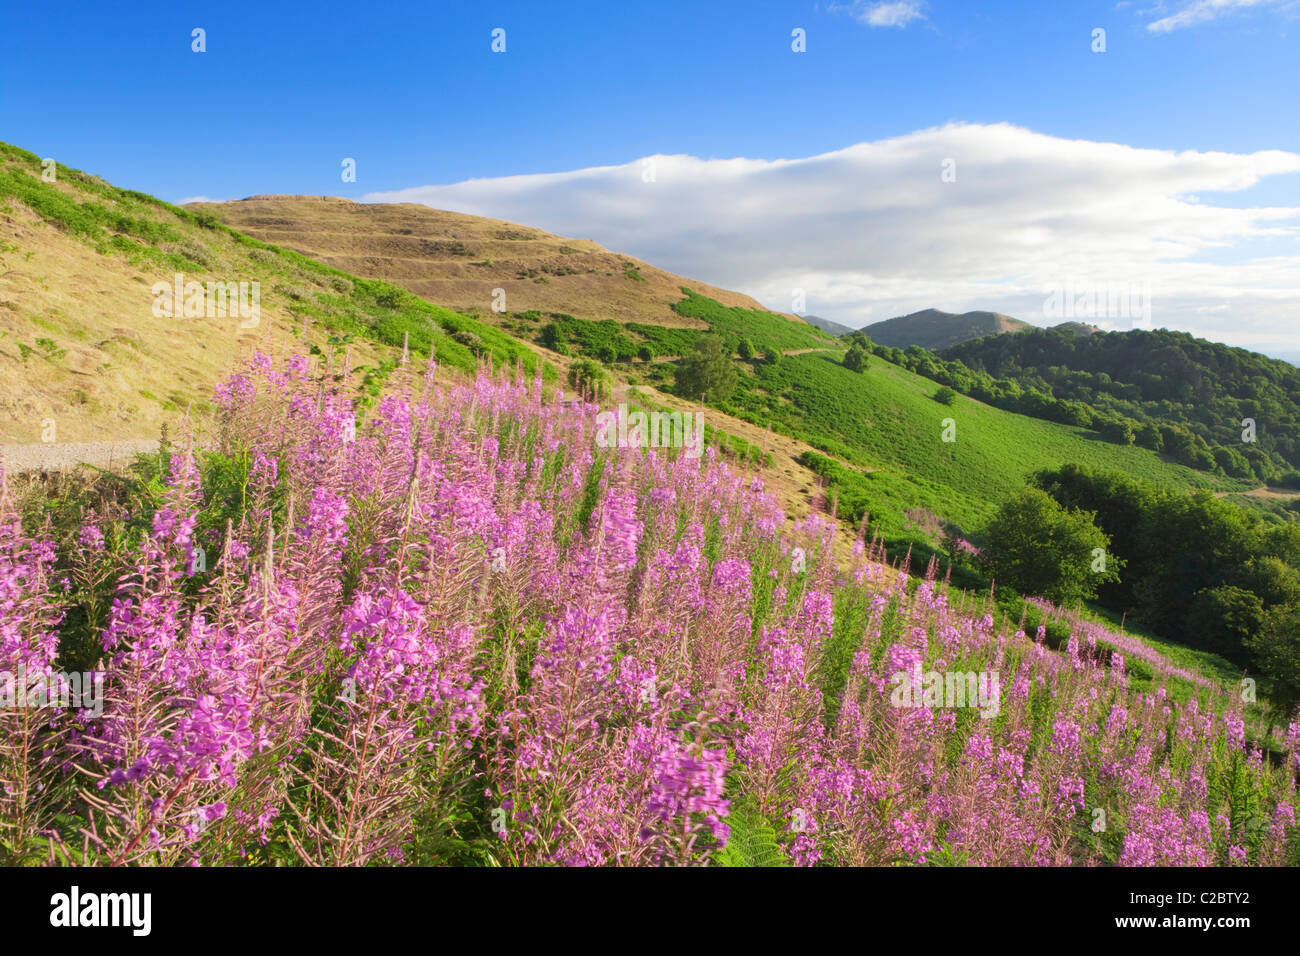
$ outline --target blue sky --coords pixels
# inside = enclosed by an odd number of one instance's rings
[[[420,187],[633,164],[650,155],[797,161],[957,123],[992,128],[1005,123],[1056,142],[1118,143],[1135,151],[1299,154],[1300,4],[1292,0],[1176,0],[1131,4],[1081,2],[776,2],[536,3],[235,3],[10,4],[0,39],[0,139],[173,201],[195,196],[229,199],[260,193],[332,194],[372,200]],[[1300,174],[1281,163],[1246,189],[1221,189],[1223,177],[1196,180],[1194,201],[1226,210],[1300,206]],[[1266,230],[1229,229],[1231,237],[1203,236],[1192,254],[1218,265],[1297,255],[1294,217]],[[569,227],[608,244],[635,231],[607,226],[596,213],[577,220],[561,207],[574,197],[556,196],[554,212],[534,204],[543,228]],[[704,279],[748,285],[780,309],[782,296],[696,251],[663,265]],[[913,300],[863,295],[855,299],[822,296],[823,315],[838,310],[856,325]],[[510,218],[509,182],[496,199],[479,193],[473,210]],[[915,303],[961,307],[959,289],[920,290]],[[343,157],[357,159],[357,182],[339,181]],[[506,29],[506,53],[491,52],[491,30]],[[192,28],[206,30],[206,53],[191,52]],[[791,30],[806,30],[807,53],[791,51]],[[1106,53],[1092,52],[1094,28],[1106,30]],[[1003,275],[1008,265],[989,262],[984,268]]]

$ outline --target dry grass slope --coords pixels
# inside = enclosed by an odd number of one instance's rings
[[[72,237],[12,198],[0,207],[0,444],[41,443],[52,419],[56,442],[156,437],[163,422],[175,428],[189,405],[202,406],[210,399],[213,385],[255,348],[277,352],[299,347],[290,334],[289,299],[264,283],[259,326],[243,330],[238,318],[160,318],[153,316],[153,283],[173,280],[175,268],[96,251],[96,247]],[[248,250],[223,234],[203,236],[207,266],[184,270],[186,280],[259,279],[261,271]],[[372,348],[360,342],[353,349],[354,362],[372,361]],[[73,187],[56,182],[59,190],[75,195]]]
[[[186,208],[208,212],[231,227],[259,239],[289,248],[356,275],[385,279],[439,305],[493,321],[492,290],[498,287],[506,291],[508,312],[558,312],[593,320],[609,319],[674,327],[705,328],[705,323],[678,315],[671,306],[681,300],[683,285],[726,305],[755,309],[764,308],[747,296],[669,273],[634,258],[607,250],[590,240],[564,238],[531,227],[412,204],[363,204],[335,197],[257,196],[235,202],[190,204]]]

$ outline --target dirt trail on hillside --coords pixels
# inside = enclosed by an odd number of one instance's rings
[[[1220,498],[1236,494],[1251,497],[1277,499],[1286,500],[1300,498],[1300,491],[1282,491],[1265,487],[1261,487],[1242,492],[1226,491],[1216,492],[1214,496]]]
[[[835,349],[827,347],[814,347],[812,348],[796,349],[783,351],[781,355],[788,356],[794,356],[818,352],[822,352],[839,351]],[[653,357],[648,364],[663,364],[678,361],[684,356],[678,355],[662,355]],[[738,353],[734,353],[732,357],[737,360],[742,360]]]
[[[132,439],[128,440],[69,443],[16,444],[0,445],[0,463],[7,473],[14,474],[33,471],[56,471],[74,468],[83,463],[103,467],[127,463],[138,453],[157,452],[159,445],[158,439]]]

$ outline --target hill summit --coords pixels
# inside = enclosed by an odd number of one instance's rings
[[[874,342],[890,347],[904,349],[913,345],[936,351],[986,336],[1011,332],[1019,332],[1032,327],[1030,324],[1000,313],[988,311],[971,311],[960,314],[951,313],[932,308],[874,323],[861,329]]]
[[[389,281],[426,300],[491,321],[502,312],[564,313],[578,318],[693,328],[706,327],[673,310],[685,287],[727,306],[767,311],[751,297],[661,270],[633,257],[613,252],[590,240],[561,237],[530,226],[407,203],[361,203],[339,197],[263,195],[231,202],[188,204],[186,209],[207,213],[244,234],[293,250],[351,274]],[[505,310],[493,309],[497,289],[505,292]]]

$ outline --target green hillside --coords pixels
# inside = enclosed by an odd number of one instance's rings
[[[844,463],[806,461],[841,488],[847,518],[869,509],[882,530],[901,531],[907,509],[921,507],[964,528],[979,524],[1033,472],[1071,462],[1124,473],[1165,486],[1240,490],[1244,485],[1165,462],[1149,450],[1104,442],[1086,430],[1006,412],[962,396],[950,408],[933,400],[934,383],[876,356],[861,375],[842,367],[842,343],[814,326],[761,310],[728,307],[686,288],[674,311],[685,317],[702,320],[734,350],[746,339],[758,355],[786,352],[778,363],[758,358],[741,364],[740,386],[720,410],[802,440]],[[395,348],[408,338],[413,351],[470,370],[482,354],[498,362],[537,361],[530,347],[500,330],[425,301],[387,282],[359,278],[227,228],[210,216],[181,209],[141,193],[122,190],[86,173],[60,165],[56,183],[43,182],[39,157],[16,147],[0,144],[0,203],[21,203],[68,237],[132,268],[262,281],[268,299],[281,302],[293,321],[325,330],[335,344],[360,339]],[[654,356],[673,356],[690,350],[700,332],[631,323],[588,322],[557,314],[549,317],[576,351],[603,358],[631,381],[644,380],[670,388],[671,365],[637,362],[630,353],[646,345]],[[956,425],[956,442],[941,442],[942,420],[952,417]],[[390,358],[369,371],[377,382],[391,365]],[[532,330],[544,326],[547,316],[529,316]]]
[[[1237,488],[1241,485],[1165,461],[1147,449],[1109,444],[1090,431],[1007,412],[960,395],[951,407],[934,400],[935,383],[875,356],[863,374],[843,367],[839,351],[785,356],[779,363],[751,362],[733,398],[719,406],[723,411],[803,440],[848,464],[834,468],[810,458],[807,463],[839,485],[846,518],[855,519],[868,509],[882,531],[901,532],[906,510],[920,506],[967,529],[983,522],[1006,496],[1023,486],[1032,472],[1070,462],[1119,471],[1171,488]],[[955,442],[942,441],[943,420],[952,418],[956,426]]]
[[[667,357],[674,358],[689,352],[705,332],[697,329],[633,322],[581,319],[569,314],[532,310],[511,315],[512,320],[501,326],[514,334],[560,352],[597,359],[608,365]],[[706,321],[710,333],[720,335],[734,354],[745,340],[761,354],[776,349],[781,352],[843,347],[834,336],[812,325],[759,309],[727,306],[683,286],[684,299],[673,304],[673,311],[682,317]]]
[[[1108,438],[1147,445],[1193,466],[1259,482],[1297,484],[1300,465],[1300,369],[1286,362],[1171,330],[1110,332],[1084,336],[1035,329],[1013,337],[998,336],[965,343],[944,352],[941,360],[960,365],[939,370],[957,390],[976,395],[978,387],[988,391],[990,400],[1005,407],[1011,398],[1023,403],[1025,394],[1044,396],[1027,411],[1053,418],[1070,403],[1087,405],[1095,424],[1108,423]],[[1017,385],[1020,395],[1000,394],[994,379]],[[1248,435],[1243,432],[1247,418],[1256,426]]]

